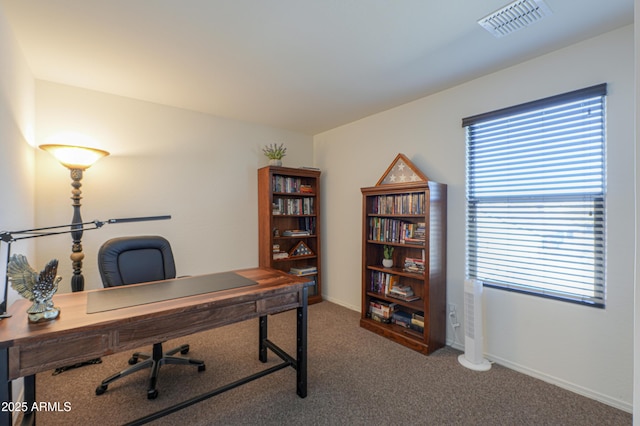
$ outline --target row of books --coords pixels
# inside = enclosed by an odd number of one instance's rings
[[[400,215],[404,214],[411,215],[421,215],[425,213],[425,192],[420,192],[418,193],[414,193],[390,195],[381,195],[374,197],[372,209],[372,212],[376,214],[391,214]]]
[[[399,276],[379,271],[371,271],[370,291],[405,301],[409,301],[420,300],[419,296],[415,295],[412,286],[400,285]]]
[[[310,215],[314,214],[314,198],[274,198],[272,206],[272,211],[273,215]]]
[[[272,187],[274,192],[293,193],[313,193],[313,189],[311,185],[304,184],[301,178],[297,177],[284,176],[278,175],[272,175]]]
[[[383,294],[389,294],[389,289],[398,284],[399,278],[397,275],[395,275],[378,271],[372,271],[371,273],[370,290],[373,292]]]
[[[301,218],[298,218],[298,223],[299,229],[308,230],[310,233],[310,235],[314,235],[316,232],[316,217],[305,217]]]
[[[303,217],[297,218],[298,228],[296,229],[285,229],[282,233],[279,229],[275,228],[273,232],[274,237],[279,237],[283,236],[288,237],[303,237],[308,236],[315,235],[316,231],[316,216],[309,216],[307,217]]]
[[[396,324],[403,327],[412,329],[421,333],[424,332],[424,315],[420,312],[415,313],[410,313],[400,310],[396,310],[391,317],[391,323]]]
[[[405,244],[424,245],[426,236],[425,226],[424,222],[415,223],[394,219],[379,217],[371,217],[369,221],[369,240],[384,242],[389,242]]]
[[[410,313],[400,309],[397,304],[379,300],[371,300],[369,303],[368,312],[368,316],[372,319],[379,322],[389,324],[395,324],[405,328],[409,328],[421,333],[424,333],[424,314],[421,312],[416,312]]]
[[[374,320],[384,323],[391,323],[393,314],[396,310],[396,304],[378,300],[372,300],[369,302],[368,313],[369,317]]]

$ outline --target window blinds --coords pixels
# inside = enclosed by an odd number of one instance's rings
[[[467,129],[467,228],[466,255],[467,277],[481,280],[485,285],[601,307],[605,300],[604,274],[605,264],[605,108],[606,83],[588,88],[501,110],[464,119],[463,124]]]

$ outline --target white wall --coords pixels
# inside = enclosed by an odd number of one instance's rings
[[[34,151],[30,144],[33,140],[34,112],[34,80],[23,56],[10,30],[4,15],[0,9],[0,63],[2,63],[2,78],[0,78],[0,159],[2,159],[0,169],[0,215],[0,229],[8,231],[32,228],[34,211],[33,201],[34,195]],[[20,250],[30,255],[32,245],[25,242],[16,242],[11,250]]]
[[[97,251],[101,243],[114,236],[158,233],[170,239],[174,252],[179,276],[257,266],[257,169],[268,164],[260,149],[268,143],[283,143],[288,147],[284,165],[294,167],[312,165],[312,137],[267,127],[47,82],[37,81],[36,88],[37,145],[45,143],[49,137],[60,132],[76,132],[95,138],[97,146],[112,153],[85,171],[82,183],[82,216],[85,221],[170,214],[173,218],[168,221],[108,225],[96,231],[85,231],[83,240],[85,289],[101,287],[96,260]],[[46,152],[38,150],[36,178],[36,224],[43,226],[70,223],[72,214],[69,172]],[[63,276],[62,291],[69,291],[71,240],[69,234],[38,240],[38,257],[42,263],[56,257],[60,259],[59,275]]]
[[[634,194],[634,49],[633,26],[629,26],[396,108],[315,136],[314,147],[316,165],[323,170],[324,221],[323,261],[326,299],[359,310],[360,305],[361,211],[361,187],[374,185],[398,152],[405,153],[430,179],[448,184],[448,217],[447,284],[448,302],[456,304],[461,316],[463,304],[465,213],[465,136],[461,118],[605,82],[609,83],[607,135],[608,152],[607,271],[607,306],[604,310],[490,289],[485,290],[485,352],[490,359],[631,412],[632,394],[633,340]],[[461,330],[456,336],[448,326],[448,343],[461,347],[463,337]]]
[[[634,425],[640,425],[640,337],[637,332],[640,328],[640,242],[640,218],[636,213],[635,243],[635,272],[634,323],[634,365],[633,384],[634,382],[633,403],[633,413]],[[634,111],[636,124],[635,129],[635,202],[636,212],[640,209],[640,170],[638,166],[640,163],[640,151],[638,148],[640,141],[637,124],[640,117],[640,111],[638,107],[640,103],[640,80],[637,72],[640,62],[640,29],[636,25],[634,28],[635,52],[635,98]],[[640,18],[640,0],[635,0],[634,7],[634,22],[638,22]]]
[[[34,206],[34,150],[29,144],[32,140],[34,110],[33,106],[34,83],[32,75],[7,23],[6,18],[0,8],[0,62],[2,66],[2,76],[0,80],[0,183],[0,229],[6,232],[33,228]],[[33,260],[34,256],[33,244],[28,240],[14,243],[12,253],[21,252]],[[6,277],[5,264],[7,245],[3,243],[0,248],[0,278],[3,290]],[[13,382],[13,401],[22,400],[23,380]],[[10,289],[9,294],[9,305],[20,296]]]

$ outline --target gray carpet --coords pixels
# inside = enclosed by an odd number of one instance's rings
[[[630,414],[497,365],[487,372],[475,372],[462,367],[456,359],[460,352],[448,347],[427,357],[358,327],[359,314],[329,302],[309,306],[308,379],[308,397],[302,400],[295,393],[295,371],[290,367],[151,423],[155,425],[358,425],[372,424],[467,425],[631,425],[633,420]],[[37,414],[38,423],[46,426],[80,424],[119,425],[258,371],[266,367],[257,360],[257,320],[252,320],[166,343],[166,349],[187,341],[191,346],[190,356],[207,361],[207,371],[198,373],[196,368],[168,365],[161,369],[158,399],[146,399],[146,372],[140,372],[112,384],[104,395],[96,396],[94,390],[102,379],[128,365],[129,352],[102,358],[104,363],[67,371],[55,377],[48,372],[37,375],[37,401],[70,403],[69,412],[41,412]],[[295,310],[269,317],[269,338],[291,354],[295,354]],[[280,363],[279,358],[269,352],[269,365]]]

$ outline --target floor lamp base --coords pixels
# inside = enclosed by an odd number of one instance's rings
[[[91,360],[79,363],[74,364],[69,366],[60,367],[54,370],[55,371],[51,374],[54,375],[54,376],[68,370],[77,368],[88,365],[100,364],[102,362],[101,358],[96,358]]]

